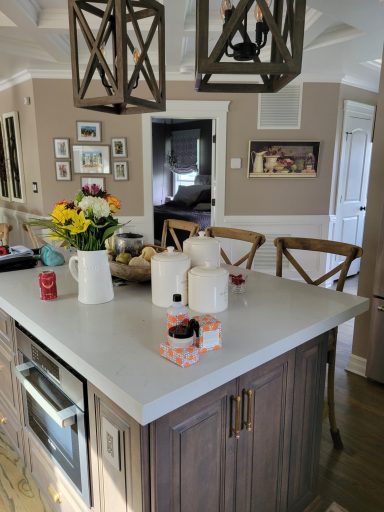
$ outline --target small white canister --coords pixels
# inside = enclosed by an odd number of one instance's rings
[[[181,252],[175,252],[173,247],[168,247],[166,251],[154,255],[151,259],[151,281],[152,301],[154,305],[161,307],[169,307],[172,303],[174,293],[182,294],[182,304],[186,305],[188,302],[188,278],[187,274],[191,264],[189,256]]]
[[[191,237],[186,239],[183,243],[183,252],[189,255],[192,267],[203,265],[207,263],[214,267],[218,267],[220,264],[220,244],[218,240],[212,237],[206,237],[204,231],[200,231],[197,237]]]
[[[229,274],[227,270],[223,268],[219,268],[206,264],[207,265],[193,267],[188,273],[188,299],[190,309],[202,313],[214,313],[226,310],[228,306],[228,278]]]

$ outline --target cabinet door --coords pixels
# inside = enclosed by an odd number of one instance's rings
[[[145,436],[146,429],[142,427],[134,420],[94,387],[89,384],[90,444],[90,455],[92,472],[94,511],[100,512],[125,512],[136,511],[140,512],[147,510],[146,497],[143,490],[146,486],[142,484],[142,475],[146,475],[142,466],[141,436]]]
[[[316,494],[319,455],[321,435],[322,414],[324,399],[324,392],[327,346],[328,334],[326,333],[300,347],[296,351],[295,378],[293,407],[291,453],[289,479],[288,508],[290,512],[303,510],[312,500]]]
[[[236,438],[230,435],[231,397],[236,395],[237,390],[236,381],[231,381],[154,422],[151,426],[152,451],[151,458],[154,462],[154,509],[158,512],[194,512],[199,511],[234,512],[234,478]]]
[[[294,350],[243,375],[239,380],[239,388],[243,403],[242,428],[238,443],[237,468],[236,511],[241,512],[261,511],[266,512],[286,511],[289,459],[290,435],[294,373]]]

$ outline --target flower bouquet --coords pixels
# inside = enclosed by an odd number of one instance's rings
[[[108,302],[113,299],[114,295],[105,242],[121,226],[117,219],[113,216],[120,207],[120,201],[115,197],[107,193],[96,184],[85,186],[76,195],[73,201],[62,200],[55,204],[49,219],[33,219],[30,224],[50,229],[48,235],[52,240],[61,241],[63,246],[77,248],[77,254],[69,259],[69,271],[78,283],[78,300],[85,304],[98,304]]]
[[[119,199],[112,195],[107,193],[96,184],[85,185],[76,195],[73,201],[63,200],[56,203],[50,215],[50,219],[34,219],[29,222],[30,225],[49,229],[48,237],[56,241],[61,241],[64,247],[73,247],[82,251],[95,251],[105,249],[105,242],[122,225],[118,223],[118,219],[113,216],[121,206]]]

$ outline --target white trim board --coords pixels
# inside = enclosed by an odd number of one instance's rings
[[[206,119],[216,119],[216,189],[213,194],[216,200],[215,213],[215,222],[219,225],[223,223],[224,219],[225,191],[226,155],[227,117],[230,101],[203,101],[171,100],[167,102],[167,108],[166,112],[154,112],[142,115],[142,139],[144,204],[145,232],[151,234],[150,240],[153,240],[153,221],[152,176],[152,118]]]

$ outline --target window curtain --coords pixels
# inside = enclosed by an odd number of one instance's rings
[[[171,133],[171,153],[169,156],[169,163],[172,172],[179,174],[186,174],[191,172],[198,171],[198,143],[200,136],[200,129],[194,129],[190,130],[176,130]]]

